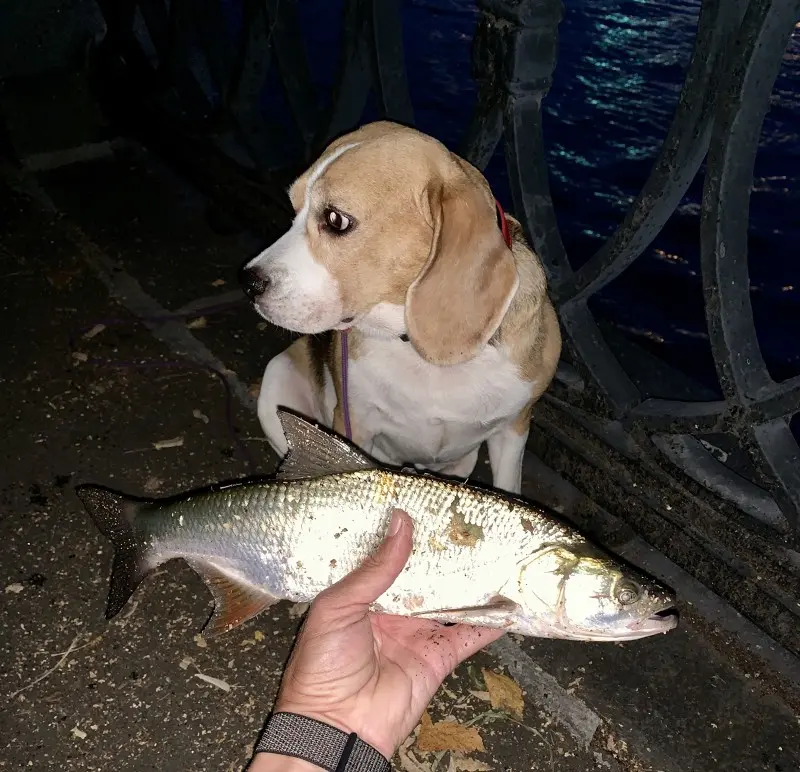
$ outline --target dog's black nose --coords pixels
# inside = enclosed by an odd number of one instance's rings
[[[257,268],[250,267],[248,268],[243,268],[240,274],[240,282],[246,295],[253,301],[265,291],[269,284],[269,279],[262,275]]]

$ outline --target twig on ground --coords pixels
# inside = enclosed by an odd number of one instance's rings
[[[26,685],[17,690],[10,695],[10,699],[14,699],[21,693],[32,687],[45,679],[63,665],[71,653],[73,653],[76,649],[75,643],[81,638],[80,634],[75,636],[69,647],[62,655],[58,662],[51,668]]]

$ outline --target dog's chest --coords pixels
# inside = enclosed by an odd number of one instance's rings
[[[366,339],[357,359],[350,361],[349,390],[350,411],[363,433],[397,463],[447,462],[459,459],[479,445],[504,421],[513,420],[531,397],[532,384],[521,379],[515,366],[500,350],[489,346],[475,359],[460,365],[441,367],[426,363],[408,342]]]

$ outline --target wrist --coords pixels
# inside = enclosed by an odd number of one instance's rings
[[[247,770],[247,772],[285,772],[320,772],[320,767],[304,760],[288,756],[261,752],[263,753],[257,753]]]
[[[391,760],[397,747],[404,738],[397,742],[394,737],[388,737],[379,727],[382,717],[373,715],[369,724],[365,722],[335,711],[320,711],[310,710],[287,701],[276,704],[274,711],[298,714],[331,726],[347,733],[355,732],[361,741],[371,746],[381,754],[386,760]]]

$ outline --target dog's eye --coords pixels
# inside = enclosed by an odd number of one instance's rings
[[[338,233],[344,233],[349,230],[352,224],[351,218],[331,208],[327,208],[324,213],[324,217],[326,225],[329,229]]]

